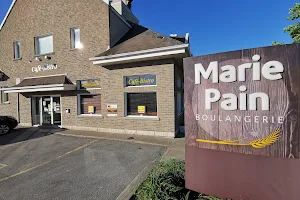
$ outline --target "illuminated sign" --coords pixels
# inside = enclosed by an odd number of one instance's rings
[[[101,88],[101,84],[100,79],[89,79],[87,80],[83,80],[77,81],[78,90],[79,89],[95,88]]]
[[[126,84],[125,82],[125,87],[140,86],[152,86],[156,85],[156,75],[141,75],[139,76],[135,76],[125,77],[125,78]]]

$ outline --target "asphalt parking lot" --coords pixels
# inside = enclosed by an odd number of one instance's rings
[[[160,157],[166,151],[166,147],[152,145],[106,140],[70,137],[53,134],[9,145],[0,145],[0,199],[7,200],[20,199],[24,200],[43,199],[69,199],[75,200],[90,199],[113,200],[117,198],[122,192],[147,165]]]

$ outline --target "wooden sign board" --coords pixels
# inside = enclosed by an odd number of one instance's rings
[[[184,61],[185,93],[185,119],[186,141],[186,182],[188,188],[200,192],[223,197],[223,198],[264,200],[269,199],[295,199],[296,195],[300,197],[300,191],[296,188],[295,181],[300,184],[300,174],[296,174],[300,168],[299,153],[299,118],[298,106],[300,102],[299,96],[300,60],[300,45],[295,45],[278,46],[244,50],[187,58]]]

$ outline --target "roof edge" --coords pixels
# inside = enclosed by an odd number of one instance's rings
[[[118,58],[123,57],[135,55],[138,55],[152,53],[160,52],[170,50],[180,49],[184,48],[188,48],[189,46],[189,44],[179,44],[181,45],[176,45],[165,47],[150,49],[138,51],[130,52],[126,53],[114,54],[116,55],[102,56],[89,58],[90,61],[102,60],[106,60]]]
[[[17,0],[13,0],[13,1],[6,14],[0,26],[0,31],[1,31],[6,21],[14,6]]]
[[[106,65],[122,63],[126,63],[139,60],[149,60],[159,58],[168,57],[178,55],[184,55],[188,56],[190,55],[189,44],[185,44],[181,45],[177,45],[169,47],[158,48],[140,51],[126,53],[113,55],[109,56],[105,56],[93,58],[88,59],[93,62],[94,65],[101,65],[105,66]]]

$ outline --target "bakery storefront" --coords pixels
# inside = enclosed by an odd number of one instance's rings
[[[189,34],[179,35],[173,34],[166,36],[140,25],[138,20],[131,11],[131,1],[120,0],[87,2],[76,0],[76,2],[47,6],[43,9],[35,9],[31,12],[25,12],[23,8],[29,7],[36,8],[42,5],[48,5],[49,1],[14,1],[0,27],[0,61],[1,65],[0,84],[1,97],[0,108],[0,115],[14,116],[22,126],[51,126],[74,130],[84,130],[100,132],[175,137],[183,123],[183,58],[191,56],[189,41]],[[57,15],[48,13],[65,13],[68,15]]]

